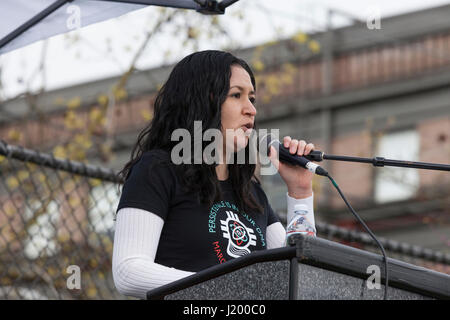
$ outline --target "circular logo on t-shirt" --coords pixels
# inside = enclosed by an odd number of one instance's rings
[[[223,237],[228,239],[227,253],[231,256],[237,258],[245,255],[251,252],[250,251],[249,246],[256,246],[256,237],[254,233],[253,229],[246,227],[239,219],[238,215],[230,211],[226,211],[227,216],[226,220],[220,220],[221,225],[221,229],[223,232]]]
[[[247,214],[240,211],[236,205],[231,202],[225,201],[221,201],[214,204],[210,209],[208,221],[208,228],[209,232],[212,236],[212,248],[219,262],[222,263],[226,261],[230,258],[238,258],[248,254],[255,250],[260,250],[266,246],[264,234],[255,219]]]

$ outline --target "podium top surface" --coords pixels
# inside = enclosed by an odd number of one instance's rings
[[[168,295],[176,292],[258,263],[283,260],[296,261],[300,264],[310,265],[319,268],[362,279],[367,279],[370,275],[367,271],[369,266],[378,266],[381,271],[381,283],[384,284],[384,260],[382,255],[377,254],[348,246],[321,238],[296,235],[290,239],[290,246],[274,249],[257,251],[242,257],[228,261],[222,264],[211,267],[179,280],[157,288],[147,292],[147,299],[161,299]],[[390,258],[388,258],[389,286],[408,291],[439,299],[450,299],[450,275],[445,274]]]

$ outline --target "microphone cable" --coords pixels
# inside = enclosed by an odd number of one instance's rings
[[[384,300],[387,300],[388,282],[388,263],[386,254],[383,246],[369,228],[359,216],[349,203],[337,184],[333,178],[327,173],[326,177],[328,177],[334,186],[337,190],[347,206],[352,213],[355,217],[363,226],[369,234],[381,249],[384,260],[385,268],[385,281]]]

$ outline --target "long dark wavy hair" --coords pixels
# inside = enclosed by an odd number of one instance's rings
[[[154,115],[150,123],[140,132],[137,142],[132,150],[131,159],[119,173],[119,177],[127,179],[132,167],[141,157],[144,152],[154,149],[165,149],[170,155],[172,148],[179,142],[171,140],[172,132],[179,128],[188,130],[192,138],[191,145],[193,149],[194,121],[202,121],[202,133],[208,129],[221,129],[221,107],[227,97],[230,88],[231,66],[237,65],[247,70],[256,93],[255,79],[252,70],[245,61],[236,57],[230,53],[213,50],[207,50],[188,55],[175,65],[168,79],[157,94],[154,104]],[[192,156],[191,164],[182,164],[176,165],[176,171],[185,191],[195,193],[200,202],[209,206],[223,197],[215,170],[216,164],[194,164],[194,152],[190,152]],[[262,212],[262,208],[251,194],[251,180],[259,181],[254,174],[256,165],[248,162],[239,165],[235,160],[233,164],[228,164],[229,177],[239,206],[246,212]],[[249,155],[249,142],[245,148],[246,160]],[[203,141],[203,150],[206,145]]]

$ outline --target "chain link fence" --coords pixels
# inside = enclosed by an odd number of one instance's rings
[[[114,216],[119,197],[118,179],[112,170],[92,166],[78,162],[57,159],[50,155],[36,152],[0,142],[0,173],[0,299],[112,299],[125,298],[115,290],[111,270],[111,261],[113,244]]]
[[[50,155],[0,142],[0,299],[127,299],[118,293],[114,286],[111,269],[114,229],[114,215],[119,199],[121,182],[112,170],[73,161],[58,159]],[[390,257],[450,274],[450,255],[380,238]],[[370,237],[363,233],[320,223],[317,227],[319,236],[377,252]]]

